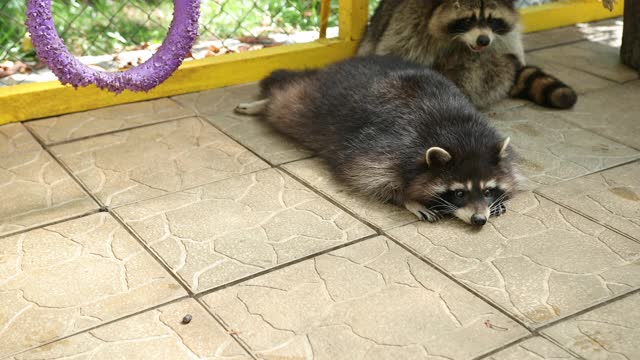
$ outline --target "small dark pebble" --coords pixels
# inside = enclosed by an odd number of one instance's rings
[[[182,324],[186,324],[190,323],[192,319],[192,315],[188,314],[184,316],[182,320]]]

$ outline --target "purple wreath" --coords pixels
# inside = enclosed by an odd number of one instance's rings
[[[51,12],[51,0],[28,0],[26,25],[30,33],[33,44],[39,58],[46,63],[62,84],[70,84],[75,87],[93,84],[100,88],[119,93],[126,89],[133,91],[148,91],[166,80],[180,65],[190,50],[197,35],[200,0],[174,0],[174,15],[166,38],[155,54],[143,64],[123,72],[104,72],[88,68],[68,52],[62,40],[58,35],[55,29]]]

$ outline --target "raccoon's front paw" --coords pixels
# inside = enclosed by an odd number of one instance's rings
[[[419,220],[423,221],[427,221],[432,223],[437,221],[439,219],[439,215],[435,212],[429,209],[423,205],[415,201],[411,201],[404,204],[405,208],[418,217]]]
[[[505,203],[500,202],[492,207],[490,215],[496,217],[498,217],[506,213],[506,206],[503,204]]]

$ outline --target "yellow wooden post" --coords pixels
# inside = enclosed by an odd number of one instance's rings
[[[323,0],[321,1],[320,24],[320,31],[319,38],[321,39],[325,39],[328,25],[328,20],[330,13],[330,4],[331,0]]]
[[[339,38],[348,41],[357,41],[361,37],[368,20],[368,0],[339,0]]]

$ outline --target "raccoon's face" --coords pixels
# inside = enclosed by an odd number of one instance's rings
[[[482,226],[487,222],[492,213],[498,211],[497,207],[501,205],[502,201],[506,201],[510,193],[506,182],[502,182],[500,178],[496,177],[485,180],[478,178],[467,180],[467,183],[459,182],[453,182],[448,185],[445,191],[440,194],[432,203],[436,203],[431,207],[437,208],[448,209],[450,213],[465,222],[474,225]]]
[[[485,224],[491,215],[499,215],[504,211],[503,203],[511,197],[517,190],[518,178],[512,166],[509,145],[509,137],[495,146],[495,151],[480,154],[456,155],[438,147],[433,147],[427,150],[426,160],[429,171],[425,177],[411,184],[410,190],[431,212],[441,214],[451,214],[469,224],[481,226]]]
[[[512,0],[445,0],[433,13],[429,27],[431,33],[439,37],[462,42],[473,52],[480,52],[491,46],[496,38],[507,34],[515,28],[519,20],[517,11]]]

